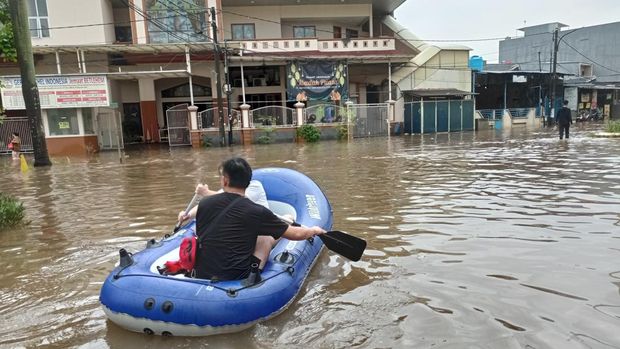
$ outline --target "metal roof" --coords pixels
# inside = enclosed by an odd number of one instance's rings
[[[413,95],[421,97],[426,97],[447,96],[457,96],[474,95],[475,93],[470,92],[452,88],[438,88],[434,89],[430,88],[428,89],[417,89],[402,91],[404,93]]]
[[[295,2],[288,0],[262,0],[258,1],[254,0],[223,0],[222,4],[224,8],[231,6],[265,6],[288,5],[321,5],[332,4],[336,5],[357,4],[372,4],[374,12],[378,12],[386,14],[391,13],[403,4],[407,0],[299,0]]]

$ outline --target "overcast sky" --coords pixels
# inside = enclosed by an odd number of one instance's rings
[[[571,29],[620,21],[620,0],[523,0],[510,2],[502,0],[408,0],[394,13],[397,20],[419,38],[430,43],[464,45],[473,49],[469,54],[481,56],[490,63],[497,62],[499,53],[499,40],[469,41],[459,41],[523,36],[522,32],[515,30],[519,28],[552,22],[558,22],[568,25]],[[431,40],[443,40],[435,43]]]

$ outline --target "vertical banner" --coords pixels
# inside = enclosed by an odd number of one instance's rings
[[[302,102],[312,100],[330,101],[337,104],[342,100],[347,100],[348,94],[347,63],[343,61],[310,61],[308,62],[290,62],[287,66],[287,96],[289,101],[295,101]]]

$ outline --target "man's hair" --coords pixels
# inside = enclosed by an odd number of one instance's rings
[[[563,105],[568,105],[569,101],[568,100],[564,100],[563,103]]]
[[[252,171],[251,167],[248,162],[244,159],[240,157],[234,157],[227,160],[223,161],[219,167],[220,173],[228,177],[229,181],[229,186],[231,187],[244,189],[248,187],[252,176]]]

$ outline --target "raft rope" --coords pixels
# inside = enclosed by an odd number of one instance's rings
[[[187,279],[175,278],[174,277],[175,281],[179,281],[208,286],[210,286],[216,289],[226,292],[230,297],[235,297],[239,291],[259,285],[265,282],[282,274],[287,273],[292,276],[295,270],[294,266],[302,258],[298,258],[289,266],[283,270],[267,278],[262,280],[256,284],[248,285],[238,288],[226,288],[220,287],[216,285],[217,281],[216,282],[210,281],[203,281],[203,279]],[[159,278],[171,279],[168,276],[152,274],[130,274],[120,275],[121,272],[129,266],[126,266],[121,269],[114,275],[114,279],[117,280],[121,278],[135,276]],[[301,256],[308,247],[306,245],[301,252]],[[308,242],[312,245],[314,243]]]

